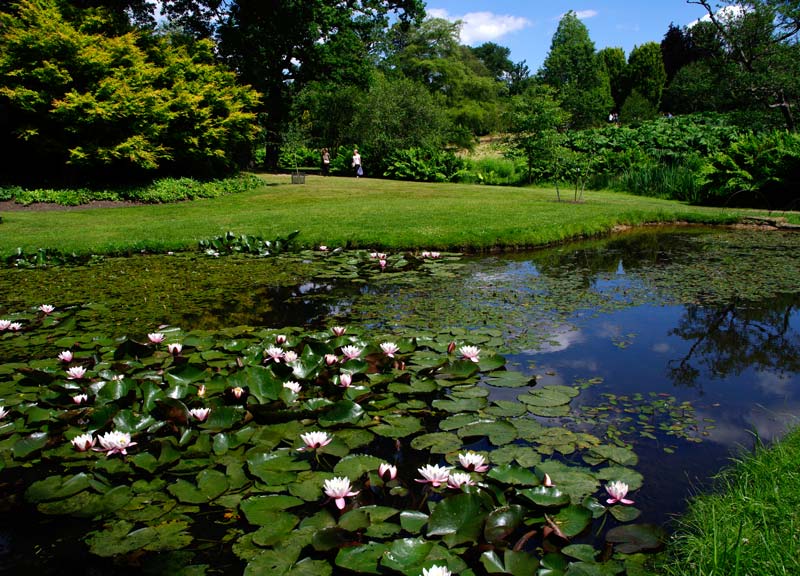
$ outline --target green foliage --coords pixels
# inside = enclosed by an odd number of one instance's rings
[[[412,148],[392,152],[387,159],[387,167],[383,176],[399,180],[408,180],[430,182],[444,182],[451,181],[456,174],[465,168],[465,162],[449,151]]]
[[[653,120],[658,114],[656,106],[647,98],[641,94],[638,90],[634,89],[626,99],[620,111],[620,120],[625,123],[634,124],[638,124],[647,120]]]
[[[238,253],[259,256],[267,256],[276,255],[292,248],[294,239],[298,236],[299,231],[294,231],[285,237],[279,237],[272,240],[266,240],[260,237],[243,234],[237,235],[229,231],[225,235],[206,240],[200,240],[199,248],[209,255],[218,256],[223,253],[228,254]]]
[[[629,91],[628,78],[628,64],[626,60],[624,50],[617,47],[608,47],[598,51],[598,57],[604,66],[609,79],[611,94],[615,104],[615,109],[619,110],[624,102]]]
[[[613,109],[614,103],[612,98],[608,74],[601,59],[596,55],[594,45],[589,36],[588,30],[572,10],[562,17],[557,30],[552,39],[550,50],[539,73],[540,80],[556,89],[565,110],[571,114],[572,127],[583,128],[599,124],[605,120],[609,111]]]
[[[496,157],[488,157],[469,161],[466,168],[455,175],[454,180],[459,182],[492,185],[520,185],[527,181],[524,165],[512,158]]]
[[[77,206],[96,201],[123,201],[153,203],[175,202],[200,198],[211,198],[253,190],[264,185],[263,180],[253,174],[243,174],[223,179],[202,181],[189,178],[164,178],[156,180],[146,186],[105,189],[72,188],[52,189],[29,189],[17,186],[0,187],[0,199],[11,200],[24,205],[35,203],[53,203],[65,206]]]
[[[698,203],[701,198],[700,189],[696,170],[684,165],[651,164],[645,163],[635,165],[624,170],[615,183],[623,190],[640,195]]]
[[[627,74],[631,95],[636,92],[649,102],[654,109],[658,110],[661,100],[662,93],[666,83],[666,73],[660,46],[654,42],[650,42],[634,47],[628,59]]]
[[[728,203],[732,202],[749,204],[760,199],[766,202],[768,207],[781,207],[797,201],[796,191],[800,178],[800,134],[776,131],[771,133],[757,134],[747,134],[735,141],[728,147],[711,154],[701,172],[702,184],[705,199]]]
[[[172,43],[169,37],[155,37],[145,32],[108,36],[66,19],[55,3],[23,0],[15,14],[1,14],[0,57],[0,95],[9,107],[11,123],[4,142],[10,153],[4,156],[6,176],[26,174],[33,179],[74,177],[110,179],[169,171],[208,175],[230,171],[247,153],[256,134],[252,111],[259,97],[251,88],[239,86],[233,74],[214,64],[214,50],[210,41],[193,44]]]

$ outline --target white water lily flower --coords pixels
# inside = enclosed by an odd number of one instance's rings
[[[380,464],[378,471],[380,477],[384,480],[392,480],[396,478],[397,474],[397,467],[384,462]]]
[[[11,324],[11,321],[9,320],[4,319],[0,319],[0,330],[5,330],[9,328]]]
[[[295,362],[298,358],[298,354],[294,351],[290,350],[284,353],[284,357],[283,358],[285,363],[291,363]]]
[[[393,358],[395,353],[398,352],[399,348],[395,343],[391,342],[385,342],[380,344],[381,349],[386,356]]]
[[[71,350],[64,350],[58,354],[58,359],[62,361],[63,362],[68,363],[72,361],[74,356]]]
[[[181,353],[182,349],[182,344],[180,343],[171,343],[167,345],[167,349],[170,354],[176,355]]]
[[[479,362],[479,357],[480,349],[476,346],[472,346],[467,345],[459,347],[459,353],[463,359],[472,361],[473,362]]]
[[[205,421],[210,413],[211,409],[209,408],[193,408],[188,411],[192,417],[201,422]]]
[[[22,329],[22,325],[21,322],[13,322],[9,324],[8,329],[12,331],[18,331]]]
[[[132,442],[130,434],[117,431],[110,431],[98,437],[101,448],[95,448],[96,451],[102,451],[106,452],[108,457],[115,454],[127,455],[126,449],[137,444],[136,442]]]
[[[306,446],[298,449],[299,451],[312,450],[323,447],[331,442],[332,438],[328,433],[316,431],[302,434],[300,436]]]
[[[451,571],[446,567],[435,565],[428,569],[423,569],[422,576],[452,576]]]
[[[73,366],[66,371],[68,379],[80,379],[84,377],[86,372],[86,368],[79,366]]]
[[[0,420],[4,418],[9,412],[5,407],[1,406],[0,407]]]
[[[165,339],[165,335],[164,334],[159,332],[154,332],[156,333],[148,333],[147,336],[151,343],[156,343],[154,344],[161,343]]]
[[[418,471],[423,478],[424,479],[415,479],[416,482],[425,483],[429,483],[436,487],[447,483],[450,473],[451,467],[441,467],[438,465],[427,465],[417,469]]]
[[[470,474],[463,472],[456,472],[449,475],[447,483],[450,488],[459,489],[464,485],[474,485],[475,483]]]
[[[280,362],[281,358],[284,356],[284,352],[281,348],[273,346],[269,346],[265,351],[265,355],[270,359],[276,362]]]
[[[361,355],[362,349],[352,345],[343,346],[341,350],[345,357],[349,360],[357,359]]]
[[[55,307],[51,305],[47,304],[41,304],[38,309],[45,314],[49,314],[53,312],[55,309]]]
[[[334,335],[338,337],[338,336],[342,336],[346,331],[346,327],[336,326],[335,326],[331,328],[331,329]]]
[[[73,395],[72,399],[75,404],[79,405],[88,401],[88,395],[86,394],[78,394],[74,396]]]
[[[283,388],[289,389],[291,391],[296,394],[299,394],[302,389],[302,387],[298,382],[294,381],[288,381],[284,383],[283,384]]]
[[[342,509],[345,507],[345,498],[357,495],[359,491],[352,491],[350,481],[347,477],[335,477],[324,481],[324,491],[327,496],[335,501],[337,508]]]
[[[95,445],[96,439],[89,433],[88,433],[77,436],[70,441],[75,448],[75,449],[81,452],[87,451]]]
[[[626,483],[619,481],[615,481],[606,485],[606,490],[610,497],[606,500],[608,504],[613,504],[618,502],[624,504],[633,504],[634,501],[625,498],[630,487]]]
[[[459,454],[458,457],[461,464],[467,471],[484,472],[488,470],[488,466],[485,462],[484,456],[473,452],[468,452]]]

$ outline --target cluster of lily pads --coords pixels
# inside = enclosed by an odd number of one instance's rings
[[[91,553],[124,566],[150,558],[170,567],[177,557],[197,573],[216,568],[220,557],[244,567],[244,574],[326,575],[341,569],[360,574],[465,575],[494,573],[555,575],[643,573],[643,551],[659,548],[662,535],[657,527],[633,523],[640,515],[628,493],[643,487],[634,452],[584,433],[570,432],[548,422],[548,407],[563,406],[580,393],[575,386],[543,386],[505,368],[505,359],[473,343],[486,340],[480,330],[471,333],[475,340],[430,334],[372,334],[345,326],[322,330],[238,327],[215,332],[181,330],[165,326],[136,338],[81,332],[80,308],[38,310],[19,330],[0,332],[0,340],[17,338],[46,343],[36,358],[0,365],[0,475],[17,478],[19,469],[37,472],[36,480],[17,487],[24,499],[23,511],[85,519],[86,531],[76,536]],[[522,388],[517,401],[489,399],[493,387]],[[7,507],[20,495],[7,494]]]

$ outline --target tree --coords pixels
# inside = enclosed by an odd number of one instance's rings
[[[423,85],[403,77],[391,78],[377,73],[371,86],[357,103],[358,114],[354,116],[347,136],[351,142],[358,145],[364,158],[365,168],[375,175],[381,174],[385,168],[384,164],[392,152],[413,147],[440,149],[446,141],[451,130],[448,119],[440,103],[441,97],[434,96]]]
[[[487,42],[477,47],[470,48],[471,52],[484,64],[492,76],[499,82],[506,82],[510,76],[515,64],[510,59],[510,49],[491,42]]]
[[[611,93],[615,103],[615,107],[618,111],[624,102],[630,90],[628,84],[627,63],[624,50],[618,47],[608,47],[598,51],[598,57],[603,63],[609,78]]]
[[[609,78],[596,54],[594,45],[589,36],[587,29],[574,12],[570,11],[563,16],[552,39],[550,50],[539,73],[540,80],[556,89],[563,106],[571,114],[574,127],[579,128],[587,127],[602,122],[615,103],[611,96]]]
[[[660,45],[654,42],[649,42],[640,46],[636,46],[629,55],[627,73],[629,84],[631,91],[636,91],[643,97],[657,110],[660,104],[662,92],[666,83],[666,75]]]
[[[712,6],[708,0],[686,0],[691,4],[696,4],[705,8],[722,47],[721,61],[716,68],[721,81],[732,87],[738,106],[765,106],[779,109],[783,115],[787,128],[794,131],[795,125],[792,109],[800,96],[800,6],[797,1],[779,0],[751,0],[735,3],[727,2],[720,6]]]
[[[310,82],[330,82],[341,86],[352,85],[366,88],[377,57],[377,49],[388,26],[390,16],[395,15],[398,26],[402,27],[424,16],[424,3],[419,0],[164,0],[164,10],[172,21],[202,37],[213,35],[218,41],[219,55],[239,76],[243,82],[251,85],[263,94],[260,118],[266,132],[266,164],[272,166],[276,165],[282,132],[290,121],[293,99]]]
[[[45,0],[21,0],[17,14],[0,14],[0,101],[3,107],[4,175],[38,179],[133,178],[167,172],[211,175],[233,169],[247,154],[256,134],[254,108],[259,96],[251,88],[238,85],[234,74],[216,65],[211,43],[175,46],[166,38],[157,38],[145,32],[108,36],[93,31],[101,26],[104,11],[66,12],[87,20],[67,21],[57,2]]]
[[[458,44],[460,23],[453,23],[444,19],[432,18],[402,30],[393,29],[391,36],[391,50],[382,66],[388,74],[401,74],[424,85],[433,93],[444,97],[447,113],[453,123],[461,128],[461,132],[468,136],[485,134],[497,129],[500,124],[499,96],[504,86],[495,80],[491,72],[469,47]]]
[[[539,85],[530,88],[522,95],[513,97],[509,125],[511,134],[509,140],[512,147],[526,159],[529,183],[534,180],[538,168],[539,175],[555,175],[556,186],[560,176],[558,168],[563,150],[564,132],[569,121],[569,114],[560,107],[554,88],[547,85]]]
[[[661,53],[667,79],[667,83],[671,82],[679,70],[683,67],[697,59],[696,54],[693,48],[691,36],[686,29],[677,26],[671,22],[660,44]]]

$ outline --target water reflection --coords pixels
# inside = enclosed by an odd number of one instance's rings
[[[215,329],[234,325],[315,326],[350,323],[387,331],[442,331],[457,328],[494,328],[502,335],[502,351],[508,355],[511,368],[538,376],[540,385],[597,382],[584,387],[575,408],[607,404],[609,396],[664,395],[692,404],[697,425],[705,435],[698,444],[661,432],[649,439],[634,426],[619,438],[636,449],[647,486],[638,497],[648,521],[661,522],[682,509],[685,499],[725,463],[733,449],[750,446],[755,434],[768,441],[781,435],[800,415],[800,293],[800,235],[733,232],[707,230],[641,231],[601,241],[583,242],[530,253],[468,258],[444,275],[377,275],[361,282],[335,277],[306,260],[216,260],[198,257],[153,257],[106,261],[96,266],[48,271],[5,271],[0,279],[6,298],[0,313],[47,302],[56,304],[97,302],[95,324],[122,333],[144,333],[161,323],[190,328]],[[607,434],[602,423],[573,420],[574,427],[594,426],[596,435]],[[493,392],[497,398],[516,400],[517,390],[501,389]],[[0,340],[0,353],[10,356]]]

